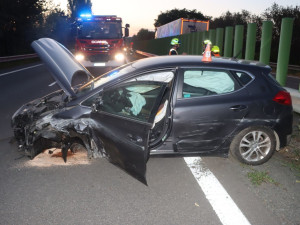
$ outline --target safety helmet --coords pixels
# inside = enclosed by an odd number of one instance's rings
[[[172,39],[170,44],[173,45],[180,45],[181,44],[179,39],[178,38],[174,38]]]
[[[219,47],[215,45],[215,46],[212,47],[211,51],[214,53],[219,53],[220,51]]]
[[[209,44],[212,45],[212,42],[211,41],[207,39],[208,40],[204,40],[203,43],[205,45]]]

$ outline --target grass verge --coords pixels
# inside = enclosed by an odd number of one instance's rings
[[[257,186],[262,184],[263,183],[269,183],[273,184],[278,185],[278,182],[277,182],[272,178],[269,176],[268,172],[264,171],[258,171],[254,169],[250,169],[253,171],[247,173],[247,176],[250,180],[252,184]]]
[[[282,160],[282,165],[287,167],[291,169],[290,170],[294,172],[296,176],[300,177],[300,114],[294,113],[294,119],[293,132],[291,136],[291,139],[288,145],[284,148],[279,151],[279,153],[283,156],[285,160],[283,162]]]

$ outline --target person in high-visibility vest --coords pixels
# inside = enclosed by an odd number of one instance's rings
[[[215,46],[212,47],[211,52],[212,56],[219,57],[220,57],[220,52],[219,47],[215,45]]]
[[[169,52],[169,55],[178,55],[178,52],[177,51],[180,46],[180,44],[181,44],[179,39],[178,38],[174,38],[170,41],[172,42],[170,43],[172,47],[171,48]]]

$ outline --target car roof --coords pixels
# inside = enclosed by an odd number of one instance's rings
[[[183,67],[201,67],[214,68],[235,70],[248,71],[253,75],[255,75],[258,73],[254,73],[258,71],[268,75],[271,71],[271,67],[257,61],[251,61],[235,59],[231,58],[219,57],[212,57],[212,62],[202,62],[202,56],[184,55],[175,55],[171,56],[158,56],[140,59],[124,66],[132,68],[126,73],[121,76],[127,78],[141,72],[151,71],[152,70],[172,68]],[[92,95],[103,87],[99,86],[87,94],[88,95]],[[82,95],[77,100],[81,101],[82,98],[86,98],[86,95]],[[121,68],[116,68],[116,70],[120,69]],[[114,82],[114,78],[111,82]]]
[[[192,66],[209,67],[228,68],[232,69],[247,70],[251,71],[254,70],[262,70],[268,74],[271,70],[270,66],[269,66],[257,61],[242,60],[238,59],[221,57],[212,57],[212,62],[202,62],[202,56],[182,55],[175,55],[173,56],[157,56],[143,59],[133,62],[132,66],[137,70],[141,70],[158,68],[173,67],[183,67],[187,66],[188,67]]]

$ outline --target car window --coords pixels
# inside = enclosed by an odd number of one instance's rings
[[[151,114],[156,102],[161,94],[163,89],[172,82],[174,76],[173,72],[159,72],[155,73],[150,73],[124,82],[116,87],[110,88],[103,91],[102,96],[102,105],[101,110],[110,113],[139,120],[146,122],[149,120]]]
[[[166,72],[152,73],[148,74],[138,77],[134,78],[130,80],[129,81],[129,82],[134,81],[143,81],[141,80],[148,81],[156,81],[161,82],[168,83],[172,80],[174,76],[173,72],[167,71]]]
[[[230,75],[228,71],[218,70],[187,70],[184,72],[183,89],[183,98],[187,98],[203,96],[221,94],[231,92],[235,90],[235,84],[233,79]]]
[[[234,72],[243,86],[249,83],[252,79],[252,78],[249,74],[242,72]]]

